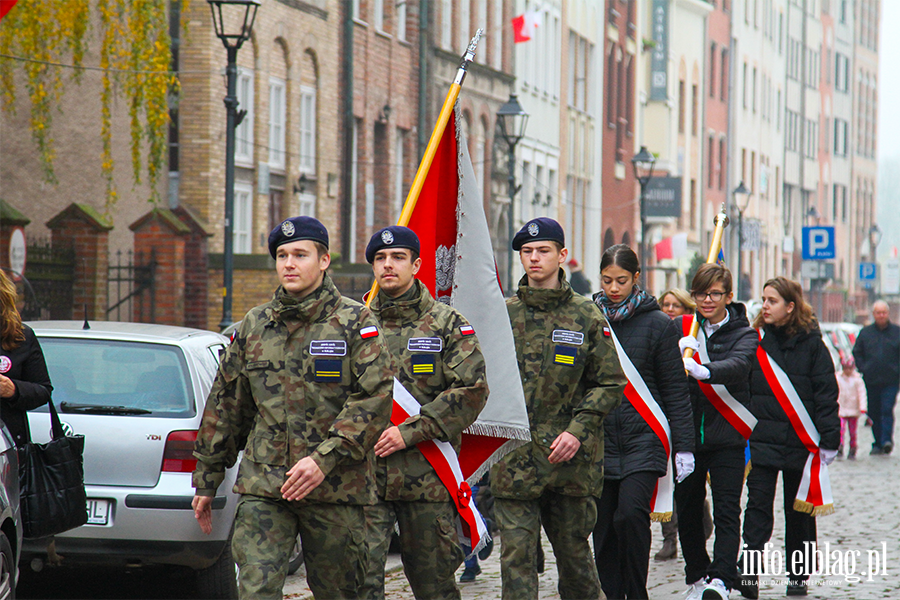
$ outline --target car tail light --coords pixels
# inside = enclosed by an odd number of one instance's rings
[[[197,462],[193,455],[194,445],[197,435],[197,431],[193,430],[189,431],[174,431],[169,433],[165,444],[162,468],[162,472],[193,472]]]

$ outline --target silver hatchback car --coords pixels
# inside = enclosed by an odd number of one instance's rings
[[[188,566],[196,571],[198,592],[202,598],[236,597],[235,572],[229,541],[237,497],[232,491],[237,467],[229,469],[213,503],[213,533],[204,536],[196,522],[191,506],[194,493],[190,478],[196,462],[192,453],[207,395],[212,385],[220,355],[229,339],[214,332],[179,327],[133,323],[93,322],[86,329],[81,321],[31,322],[43,350],[54,389],[53,398],[65,427],[85,436],[84,463],[88,524],[55,537],[55,548],[66,564],[81,563],[133,566],[156,564]],[[46,559],[47,540],[25,540],[21,560],[39,570]],[[49,439],[49,416],[44,407],[28,414],[32,438],[39,443]]]

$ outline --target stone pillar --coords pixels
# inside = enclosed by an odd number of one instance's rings
[[[108,259],[109,231],[114,227],[94,208],[85,204],[72,203],[45,224],[51,231],[51,246],[56,249],[63,248],[70,248],[74,255],[73,304],[72,319],[86,318],[90,320],[106,320],[106,311],[108,303]]]
[[[145,266],[152,265],[152,280],[148,282],[148,290],[133,299],[133,321],[183,326],[185,322],[185,249],[191,230],[171,209],[155,208],[129,226],[134,233],[135,265]]]
[[[184,206],[173,209],[173,213],[191,230],[186,238],[185,256],[184,325],[189,327],[202,328],[207,328],[208,309],[207,298],[209,285],[208,268],[208,238],[213,235],[206,224],[201,221],[194,213]]]

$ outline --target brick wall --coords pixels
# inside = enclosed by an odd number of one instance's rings
[[[185,249],[190,230],[170,209],[154,209],[130,226],[134,234],[134,247],[137,262],[146,264],[152,258],[156,263],[154,283],[149,293],[149,298],[133,303],[133,321],[138,322],[148,322],[181,326],[185,325]]]

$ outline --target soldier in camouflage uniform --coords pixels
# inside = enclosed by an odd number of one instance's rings
[[[603,464],[603,418],[620,403],[626,382],[604,316],[591,300],[573,292],[561,267],[567,256],[562,228],[550,218],[536,218],[525,225],[513,239],[513,249],[518,251],[527,275],[520,281],[516,297],[507,300],[533,441],[503,457],[491,470],[492,490],[495,497],[495,514],[501,533],[502,598],[519,600],[538,597],[537,548],[542,523],[557,559],[559,595],[564,599],[595,599],[603,597],[588,540],[597,519],[597,509],[593,498],[602,492]]]
[[[281,598],[288,562],[298,531],[302,542],[310,587],[317,598],[358,598],[367,567],[364,506],[376,502],[373,446],[389,421],[392,397],[390,356],[379,334],[376,319],[359,303],[342,297],[325,272],[329,264],[327,230],[316,220],[305,216],[286,220],[270,234],[269,245],[281,283],[272,301],[249,311],[224,354],[205,409],[194,452],[198,461],[193,476],[195,514],[202,529],[209,534],[212,516],[211,505],[225,468],[234,464],[240,451],[244,452],[234,490],[241,495],[234,521],[232,551],[239,568],[240,598]]]
[[[465,318],[450,306],[435,301],[426,286],[414,277],[422,261],[419,257],[419,241],[414,232],[406,227],[392,226],[377,232],[367,247],[366,258],[372,264],[380,290],[370,306],[380,323],[385,341],[393,358],[394,375],[411,395],[422,405],[420,414],[384,431],[375,447],[378,463],[376,475],[379,503],[366,509],[370,531],[370,567],[364,593],[367,598],[384,598],[384,568],[394,524],[399,525],[402,562],[415,598],[432,600],[461,598],[454,575],[463,558],[456,527],[456,509],[449,492],[415,444],[428,440],[448,441],[459,452],[462,431],[474,422],[484,405],[488,391],[484,360],[474,331]]]

